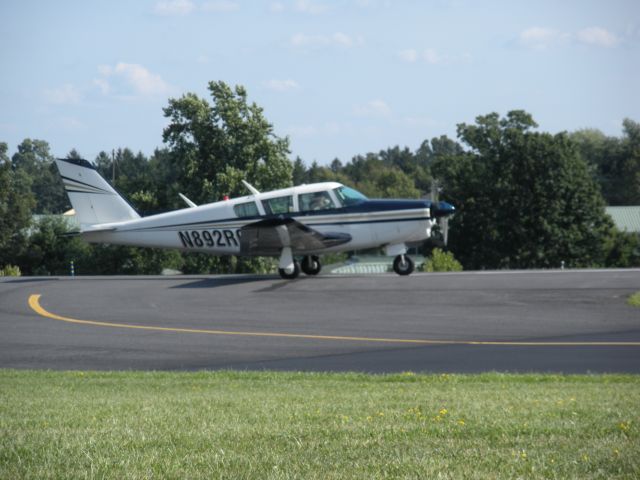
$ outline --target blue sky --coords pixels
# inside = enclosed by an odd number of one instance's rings
[[[397,145],[416,149],[424,139],[445,134],[455,139],[456,124],[473,122],[477,115],[523,108],[532,114],[542,130],[553,132],[595,127],[610,135],[620,135],[623,118],[640,119],[640,2],[634,0],[578,1],[496,1],[276,0],[254,1],[226,0],[70,1],[4,0],[0,2],[0,140],[8,143],[11,154],[25,137],[47,140],[54,155],[65,156],[73,147],[91,161],[101,151],[125,146],[148,155],[162,145],[162,131],[166,123],[162,110],[168,99],[190,91],[207,97],[206,84],[213,79],[246,86],[250,100],[263,107],[278,136],[289,136],[292,156],[325,164],[337,157],[346,162],[356,155]]]

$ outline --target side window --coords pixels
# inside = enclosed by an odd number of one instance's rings
[[[262,200],[265,211],[267,215],[273,214],[277,214],[288,213],[293,211],[293,196],[286,196],[284,197],[280,197]]]
[[[321,192],[317,192],[299,195],[299,203],[301,211],[314,211],[330,209],[335,207],[334,203],[331,198],[328,192],[323,191]]]
[[[246,217],[258,216],[259,214],[257,207],[254,201],[245,203],[238,204],[234,206],[234,212],[239,218]]]

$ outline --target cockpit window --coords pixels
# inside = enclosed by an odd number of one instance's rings
[[[240,218],[247,217],[258,216],[259,214],[256,204],[252,200],[252,202],[238,204],[234,206],[234,211],[236,215]]]
[[[299,195],[299,205],[300,211],[317,211],[335,208],[335,205],[328,191],[322,191],[320,192],[316,192]]]
[[[343,206],[353,205],[361,202],[368,199],[366,196],[354,189],[345,186],[341,186],[333,190]]]
[[[283,197],[278,197],[269,199],[261,200],[267,215],[276,214],[288,213],[293,211],[293,196],[285,196]]]

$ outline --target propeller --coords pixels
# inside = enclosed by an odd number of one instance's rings
[[[441,217],[440,222],[440,226],[443,237],[444,245],[447,246],[448,242],[448,217]]]
[[[446,246],[448,242],[448,216],[455,214],[455,207],[447,202],[441,201],[439,202],[434,202],[432,205],[431,212],[432,218],[436,219],[441,232],[443,237],[444,245]]]

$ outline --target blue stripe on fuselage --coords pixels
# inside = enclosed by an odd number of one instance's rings
[[[123,229],[122,231],[132,231],[159,230],[176,227],[185,228],[191,228],[200,225],[211,225],[242,221],[248,222],[272,219],[293,218],[298,218],[302,219],[317,216],[337,216],[349,214],[363,214],[380,212],[410,210],[426,209],[431,207],[432,202],[427,200],[364,200],[358,203],[339,208],[327,209],[315,211],[295,212],[262,216],[236,217],[214,220],[210,220],[188,223],[166,225],[142,228]],[[410,218],[374,220],[346,220],[335,219],[331,221],[324,221],[320,223],[304,222],[310,226],[319,225],[323,226],[333,225],[377,223],[400,222],[422,220],[426,217],[414,217]]]

